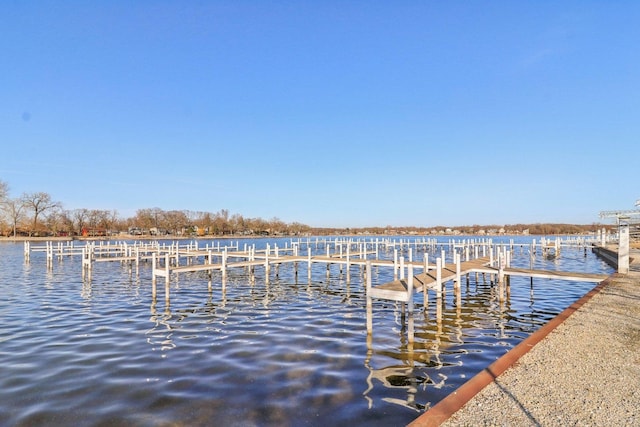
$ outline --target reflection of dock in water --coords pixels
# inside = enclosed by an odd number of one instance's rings
[[[420,386],[424,389],[428,386],[436,388],[443,387],[447,378],[444,374],[438,373],[439,380],[435,380],[425,371],[425,367],[436,368],[442,367],[442,363],[436,355],[440,352],[438,348],[432,349],[423,348],[419,353],[416,353],[412,342],[401,347],[400,351],[383,350],[374,351],[372,344],[371,335],[367,340],[367,356],[364,363],[369,372],[366,380],[367,388],[362,394],[369,403],[369,407],[373,407],[373,398],[369,395],[378,383],[387,389],[404,389],[407,397],[403,399],[388,396],[382,397],[383,401],[403,406],[419,412],[425,410],[425,405],[420,403],[416,399]],[[401,362],[375,369],[372,364],[373,355],[380,356],[386,360],[392,359]],[[434,355],[434,361],[430,360]]]

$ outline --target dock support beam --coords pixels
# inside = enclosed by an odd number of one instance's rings
[[[619,236],[618,259],[618,273],[627,275],[629,272],[629,224],[621,224],[619,227]]]
[[[436,316],[437,322],[441,322],[442,316],[442,259],[437,257],[436,262]]]
[[[414,313],[413,290],[414,286],[413,281],[414,276],[413,273],[413,264],[409,262],[408,267],[407,290],[407,300],[408,322],[408,343],[413,345],[415,335],[414,328]]]
[[[371,261],[367,261],[366,264],[365,278],[366,294],[366,322],[367,334],[370,335],[372,334],[372,301],[371,292],[372,282],[371,265]]]

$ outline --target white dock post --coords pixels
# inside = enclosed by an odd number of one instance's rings
[[[619,237],[618,260],[618,273],[627,275],[629,272],[629,224],[620,224],[619,227]]]
[[[404,262],[404,257],[402,256],[399,258],[400,280],[404,280],[405,279]]]
[[[270,255],[269,244],[267,244],[267,249],[265,253],[265,283],[268,284],[269,282],[270,269],[269,258]]]
[[[139,246],[136,245],[135,249],[136,257],[135,262],[136,272],[136,276],[139,276],[139,267],[140,257],[139,250]]]
[[[394,280],[396,280],[398,279],[398,252],[396,248],[394,246],[394,276],[393,274]]]
[[[461,256],[458,252],[454,255],[455,259],[456,275],[455,281],[455,285],[457,289],[457,292],[460,292],[461,285],[460,280],[461,282]]]
[[[372,282],[371,265],[371,261],[367,261],[366,266],[365,278],[366,292],[366,324],[367,334],[370,335],[372,334],[372,303],[371,292]]]
[[[426,285],[424,285],[422,290],[423,292],[423,309],[425,313],[426,313],[428,306],[428,289]],[[429,267],[429,256],[427,252],[425,251],[423,260],[424,262],[424,273],[428,275]],[[425,249],[426,251],[426,246]]]
[[[256,250],[255,243],[251,246],[250,251],[250,261],[255,261],[255,252]],[[250,270],[252,277],[255,272],[255,265],[252,263],[251,262]]]
[[[81,259],[82,277],[84,279],[86,272],[86,247],[84,247],[82,248]]]
[[[499,302],[502,304],[504,301],[504,290],[505,282],[504,273],[504,269],[506,262],[506,253],[500,252],[498,255],[499,270],[498,277],[498,292]]]
[[[157,265],[156,254],[155,251],[152,255],[152,299],[155,303],[157,292],[157,282],[156,269]],[[83,251],[84,253],[84,248]]]
[[[439,324],[442,319],[442,259],[437,257],[436,262],[436,291],[437,295],[436,304],[436,319]]]
[[[90,244],[84,248],[83,249],[85,252],[83,259],[85,264],[87,273],[90,281],[92,273],[92,272],[93,252],[94,247]]]
[[[489,249],[489,264],[492,268],[494,265],[494,253],[492,248],[490,251]]]
[[[408,327],[408,342],[413,344],[415,335],[414,328],[414,322],[413,313],[414,309],[413,294],[413,286],[414,288],[413,280],[413,264],[409,263],[408,267],[407,294]]]
[[[226,279],[227,275],[227,249],[225,246],[222,253],[221,267],[221,271],[223,280]]]
[[[346,249],[346,265],[345,265],[347,277],[347,282],[350,282],[350,255],[351,257],[350,250],[350,243],[348,243]]]
[[[165,255],[165,267],[164,265],[165,271],[165,283],[167,287],[168,287],[170,279],[170,255],[171,254],[167,253]]]
[[[308,267],[308,277],[309,283],[311,280],[312,267],[311,252],[311,248],[309,244],[307,247]],[[317,246],[317,238],[316,240],[316,248]]]
[[[170,260],[170,256],[168,252],[166,255],[165,253],[165,301],[166,305],[169,305],[170,301],[170,265],[169,267]]]
[[[442,296],[442,259],[437,257],[436,262],[436,285],[437,297],[439,300]]]

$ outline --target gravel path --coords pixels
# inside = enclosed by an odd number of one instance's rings
[[[481,391],[442,425],[453,426],[640,426],[640,268],[634,263],[630,275],[613,275],[605,287],[494,381]]]

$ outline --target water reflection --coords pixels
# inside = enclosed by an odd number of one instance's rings
[[[156,309],[156,304],[155,302],[151,304],[151,316],[149,320],[155,325],[146,332],[147,338],[147,342],[152,346],[152,350],[168,351],[176,348],[176,344],[174,343],[172,338],[174,329],[171,324],[172,314],[169,306],[165,307],[164,311],[160,312]]]
[[[437,322],[435,326],[435,336],[431,339],[425,339],[409,342],[406,338],[406,331],[402,327],[399,334],[400,345],[393,349],[387,347],[375,348],[372,335],[367,336],[367,351],[364,363],[369,372],[366,381],[367,387],[363,394],[368,403],[368,408],[373,408],[374,400],[370,395],[376,386],[395,391],[392,395],[382,392],[377,394],[382,396],[381,401],[405,407],[419,412],[430,407],[429,401],[420,402],[419,398],[424,398],[425,394],[418,394],[421,389],[423,393],[429,388],[440,389],[446,385],[447,375],[439,371],[445,366],[445,362],[440,357],[443,344],[442,335],[443,335],[442,322]],[[403,398],[398,397],[398,390],[404,390]],[[374,365],[373,359],[378,360]],[[377,364],[381,367],[373,367]]]

